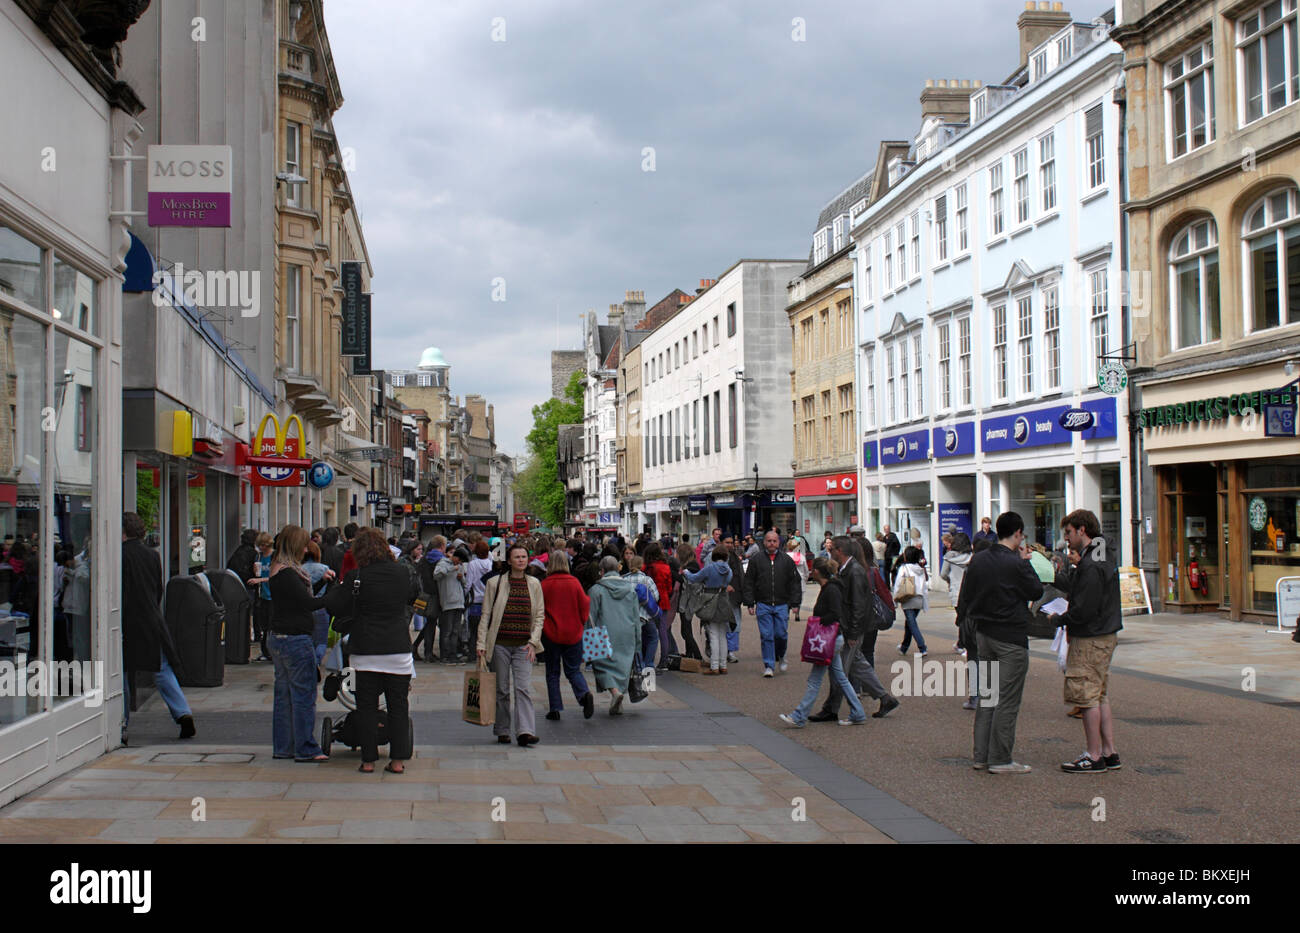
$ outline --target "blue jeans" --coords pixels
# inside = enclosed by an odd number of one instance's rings
[[[740,646],[740,631],[742,619],[742,613],[740,605],[733,606],[734,620],[734,628],[729,628],[726,637],[728,651],[734,653],[738,651]]]
[[[766,668],[774,668],[778,662],[786,657],[789,607],[785,605],[777,605],[758,603],[756,607],[756,615],[761,638],[763,662]]]
[[[179,721],[182,717],[192,715],[191,710],[175,675],[167,659],[165,652],[160,652],[160,670],[154,674],[155,686],[170,712],[174,721]],[[124,724],[129,721],[130,709],[130,676],[123,676],[124,713]]]
[[[841,656],[844,648],[844,637],[838,635],[832,662],[829,666],[833,682],[837,686],[849,703],[851,720],[855,722],[865,721],[867,715],[857,695],[844,672]],[[810,711],[817,700],[828,665],[813,665],[808,677],[806,692],[801,702],[790,717],[801,724],[806,722]]]
[[[548,698],[548,711],[563,711],[560,689],[561,668],[572,688],[576,699],[579,703],[590,692],[582,672],[582,642],[571,645],[559,645],[543,635],[542,640]]]
[[[314,646],[310,635],[285,635],[272,632],[268,636],[274,667],[273,731],[273,756],[279,758],[311,759],[323,753],[315,737],[316,667]]]
[[[902,648],[905,653],[914,638],[918,648],[923,654],[928,650],[917,622],[919,610],[903,608],[906,629],[902,643]]]
[[[641,655],[646,666],[653,666],[656,659],[660,640],[659,624],[651,620],[642,619]]]
[[[317,666],[319,665],[327,650],[328,632],[330,624],[330,617],[328,611],[323,609],[313,611],[314,625],[312,638]]]

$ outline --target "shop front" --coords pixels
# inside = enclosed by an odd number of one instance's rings
[[[811,542],[820,542],[828,531],[833,535],[846,534],[849,527],[858,521],[858,477],[855,471],[795,477],[794,495],[796,502],[795,529]]]
[[[1138,425],[1151,471],[1158,562],[1154,592],[1170,612],[1226,611],[1232,619],[1276,622],[1278,580],[1300,576],[1300,441],[1296,434],[1297,383],[1279,363],[1202,377],[1144,385]]]
[[[713,527],[722,528],[724,535],[736,536],[747,533],[749,519],[745,494],[729,492],[709,495],[709,506],[713,520]]]
[[[927,557],[932,554],[932,538],[934,518],[930,463],[931,449],[931,429],[922,429],[880,438],[879,458],[883,474],[880,531],[888,525],[903,547],[913,546],[920,547]]]
[[[792,490],[769,490],[759,493],[756,499],[757,528],[762,529],[776,528],[784,535],[796,528],[796,493]]]
[[[122,717],[120,584],[121,574],[121,371],[123,342],[120,267],[125,253],[123,224],[109,213],[120,206],[111,155],[127,154],[140,129],[135,117],[144,107],[127,83],[115,80],[80,39],[84,29],[64,5],[39,17],[10,3],[0,21],[0,86],[11,89],[0,146],[0,478],[0,682],[9,686],[0,692],[0,806],[96,758],[119,744]]]

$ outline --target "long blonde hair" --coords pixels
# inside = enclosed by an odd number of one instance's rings
[[[273,555],[269,573],[272,577],[281,570],[287,567],[292,569],[309,582],[310,578],[302,566],[302,557],[310,540],[310,533],[301,526],[291,524],[285,526],[279,534],[276,549]]]

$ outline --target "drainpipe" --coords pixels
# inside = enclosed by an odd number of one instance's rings
[[[1120,205],[1120,257],[1122,273],[1125,278],[1125,287],[1122,292],[1121,321],[1122,346],[1128,346],[1132,341],[1131,297],[1134,291],[1130,279],[1129,236],[1129,217],[1125,208],[1129,201],[1126,136],[1127,116],[1125,77],[1122,71],[1115,92],[1115,99],[1119,109],[1118,149]],[[1141,568],[1141,545],[1143,533],[1141,487],[1141,437],[1137,427],[1140,408],[1138,397],[1139,389],[1130,378],[1127,396],[1128,408],[1130,471],[1129,476],[1131,511],[1131,541],[1132,565]],[[1134,357],[1138,353],[1134,342]],[[1148,294],[1143,300],[1151,300]]]

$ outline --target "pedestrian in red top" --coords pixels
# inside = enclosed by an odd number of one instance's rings
[[[594,698],[582,673],[583,656],[582,641],[585,624],[589,614],[590,600],[579,581],[571,572],[567,552],[556,549],[549,558],[546,577],[541,582],[545,607],[545,618],[541,639],[543,645],[549,708],[546,719],[560,720],[563,707],[560,690],[561,666],[586,719],[594,713]]]
[[[646,549],[643,555],[644,563],[644,573],[652,579],[658,592],[658,604],[665,619],[670,619],[672,610],[673,569],[666,559],[663,547],[657,542],[652,542]],[[648,666],[655,666],[655,657],[661,645],[661,634],[659,626],[655,624],[652,632],[647,632],[647,637],[643,646],[643,663]],[[657,667],[666,670],[667,664],[668,645],[664,644],[662,653],[663,659]]]

